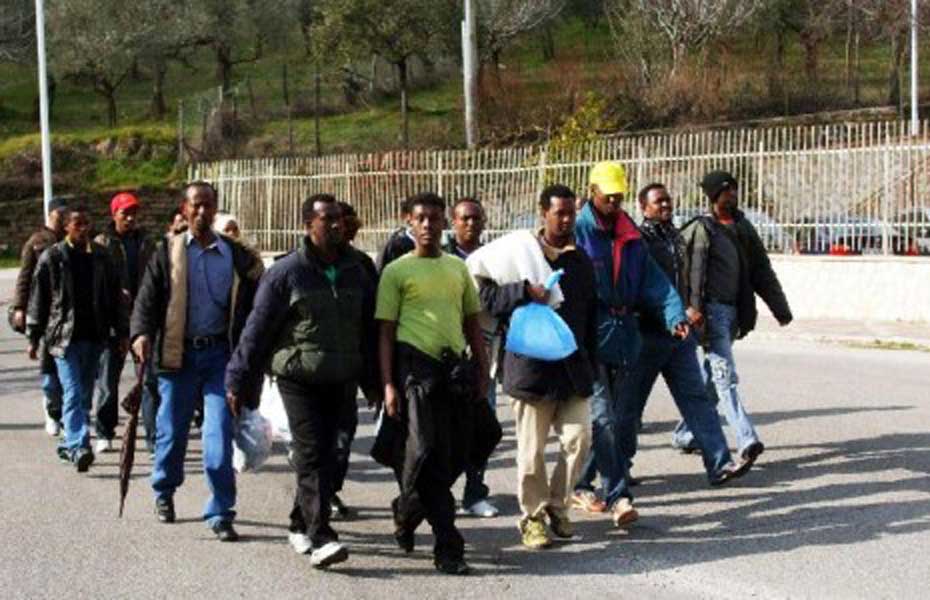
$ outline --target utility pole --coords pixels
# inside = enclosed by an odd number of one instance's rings
[[[44,213],[47,218],[49,211],[49,205],[52,199],[52,192],[51,151],[49,121],[49,106],[46,61],[45,32],[44,7],[43,0],[35,0],[38,71],[38,81],[40,104],[40,119],[41,137]]]
[[[919,134],[918,90],[918,23],[917,0],[911,0],[911,52],[910,52],[911,64],[911,135],[915,136]]]
[[[469,149],[474,149],[478,142],[477,103],[478,99],[477,78],[478,61],[476,23],[473,0],[464,0],[465,10],[462,25],[462,42],[463,62],[466,142]]]

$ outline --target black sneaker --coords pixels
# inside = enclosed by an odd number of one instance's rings
[[[740,453],[741,459],[751,467],[755,463],[758,458],[764,451],[764,444],[760,440],[752,443],[748,446]]]
[[[710,486],[718,487],[723,485],[746,474],[750,469],[752,464],[745,461],[741,461],[737,464],[732,462],[723,467],[714,477],[710,482]]]
[[[463,576],[471,573],[471,567],[461,558],[457,559],[443,558],[437,558],[434,559],[434,563],[436,570],[444,574],[450,575]]]
[[[211,527],[211,529],[219,541],[224,542],[235,542],[239,540],[239,536],[233,527],[232,523],[228,521],[222,521]]]
[[[348,519],[352,514],[351,510],[341,499],[337,494],[333,494],[331,501],[331,510],[332,516],[341,519]]]
[[[56,447],[56,453],[61,463],[70,465],[72,463],[69,451],[64,447]]]
[[[394,538],[399,547],[406,553],[413,553],[415,546],[415,533],[407,528],[401,521],[398,515],[399,505],[398,498],[394,498],[391,503],[393,517],[393,521],[395,525]]]
[[[176,517],[173,499],[167,498],[169,499],[156,499],[155,506],[155,512],[159,521],[163,523],[172,523],[175,521]]]
[[[94,461],[94,453],[88,448],[81,448],[75,452],[73,460],[76,470],[80,473],[87,472],[89,468]]]

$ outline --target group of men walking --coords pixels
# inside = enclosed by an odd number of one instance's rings
[[[415,532],[424,519],[433,527],[435,568],[451,575],[469,573],[451,488],[463,473],[466,480],[461,512],[481,517],[497,516],[483,473],[502,432],[495,415],[497,382],[512,401],[517,447],[518,524],[523,545],[536,549],[575,535],[569,509],[609,514],[615,527],[625,527],[637,520],[631,473],[644,406],[659,374],[664,377],[682,417],[672,444],[686,452],[700,452],[711,486],[745,475],[764,449],[739,394],[732,344],[755,326],[755,294],[760,295],[783,326],[792,320],[790,309],[756,232],[738,209],[738,183],[727,172],[708,172],[701,184],[710,204],[708,212],[677,231],[672,222],[674,204],[663,184],[649,184],[637,196],[644,220],[638,226],[622,207],[631,192],[622,165],[604,161],[592,169],[585,201],[564,185],[547,186],[539,198],[540,229],[509,234],[482,246],[485,212],[479,200],[468,197],[448,206],[439,195],[421,192],[403,204],[404,226],[391,236],[376,263],[350,243],[360,224],[352,207],[325,193],[309,197],[301,207],[305,233],[298,247],[265,269],[256,252],[213,228],[219,197],[209,182],[193,182],[184,189],[181,214],[188,228],[151,243],[134,224],[139,200],[121,193],[111,203],[112,226],[91,243],[87,211],[79,207],[53,206],[48,229],[27,242],[14,307],[13,322],[28,333],[30,357],[49,356],[42,369],[49,433],[64,423],[59,455],[85,472],[94,460],[88,428],[94,378],[98,378],[97,450],[108,451],[115,427],[116,388],[129,345],[149,388],[151,419],[146,426],[154,451],[152,482],[158,519],[175,521],[174,494],[182,484],[188,436],[195,409],[202,403],[203,466],[210,494],[202,516],[220,541],[235,541],[236,488],[231,444],[239,414],[258,405],[265,374],[277,381],[293,438],[290,458],[298,480],[288,529],[290,545],[321,569],[349,558],[330,522],[348,466],[348,449],[355,431],[359,388],[380,416],[372,456],[395,472],[399,493],[391,503],[397,544],[407,553],[415,549]],[[507,332],[513,312],[532,302],[550,305],[570,329],[578,350],[560,361],[543,361],[506,349]],[[737,454],[731,456],[717,410],[719,404],[737,436]],[[551,430],[558,437],[559,453],[548,475],[544,450]],[[452,233],[443,244],[447,208],[452,208]],[[562,274],[552,289],[541,285],[555,270]]]

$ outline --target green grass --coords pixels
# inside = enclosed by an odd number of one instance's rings
[[[19,257],[10,255],[0,255],[0,269],[17,268],[19,267],[20,263]]]
[[[889,350],[898,351],[910,351],[930,353],[930,346],[909,342],[901,342],[876,339],[871,341],[844,341],[842,344],[851,348]]]

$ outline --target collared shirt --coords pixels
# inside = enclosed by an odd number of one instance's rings
[[[233,280],[232,248],[218,236],[206,247],[202,247],[189,232],[184,232],[187,249],[188,275],[187,329],[185,334],[187,338],[225,334],[228,328],[230,299]]]
[[[564,247],[559,247],[551,246],[545,239],[545,228],[540,228],[537,232],[537,237],[546,259],[550,262],[556,261],[563,253],[576,250],[576,243],[573,235]]]

